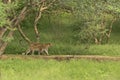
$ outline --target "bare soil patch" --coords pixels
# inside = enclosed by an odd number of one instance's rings
[[[34,59],[43,59],[47,60],[51,59],[60,60],[58,61],[62,60],[66,60],[77,59],[81,59],[94,60],[101,61],[106,60],[119,61],[120,61],[120,56],[116,57],[118,56],[107,56],[93,55],[52,55],[48,56],[44,55],[1,55],[0,58],[1,60],[12,59],[21,59],[25,60]]]

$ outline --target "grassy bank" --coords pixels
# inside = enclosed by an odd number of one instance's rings
[[[8,60],[0,61],[0,80],[119,80],[120,78],[120,63],[118,62],[107,61],[101,62],[94,61],[82,60],[78,60],[62,61],[60,62],[52,60],[24,60],[14,59],[12,60]]]

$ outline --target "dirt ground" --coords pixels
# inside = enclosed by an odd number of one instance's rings
[[[116,57],[118,56],[107,56],[93,55],[52,55],[48,56],[44,55],[1,55],[0,58],[1,60],[12,59],[22,59],[26,60],[33,59],[45,59],[46,60],[53,59],[61,61],[61,60],[65,60],[78,59],[84,59],[91,60],[102,61],[107,60],[116,61],[120,61],[120,56]]]

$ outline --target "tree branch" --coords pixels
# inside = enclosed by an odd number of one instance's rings
[[[48,6],[45,6],[45,4],[46,0],[42,0],[44,1],[41,1],[38,7],[39,7],[39,11],[37,15],[36,16],[34,23],[34,30],[36,35],[37,41],[38,43],[39,41],[40,37],[39,39],[40,35],[39,37],[39,32],[37,26],[38,22],[40,19],[43,11],[49,8],[56,0],[53,0],[50,4],[49,2]]]
[[[43,4],[46,2],[43,2],[40,10],[41,12],[47,9],[51,6],[52,6],[52,4],[57,0],[54,0],[46,6]]]
[[[15,17],[10,21],[12,21],[10,27],[14,29],[16,27],[17,27],[18,24],[24,19],[27,12],[27,6],[25,6],[21,11],[19,15],[17,16],[19,17]],[[4,52],[8,44],[8,42],[3,42],[1,46],[0,47],[0,54],[1,56]],[[12,30],[8,33],[7,37],[10,38],[13,36],[14,30]]]
[[[18,30],[23,38],[28,42],[29,45],[31,42],[30,40],[25,34],[22,30],[20,25],[18,25]]]

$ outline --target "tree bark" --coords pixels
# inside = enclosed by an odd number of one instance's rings
[[[11,20],[12,27],[10,27],[14,29],[25,17],[27,10],[27,6],[25,6],[21,11],[19,15],[17,16],[19,17],[14,17],[13,20]],[[5,42],[3,41],[0,47],[0,54],[1,56],[4,52],[8,44],[8,42]],[[8,33],[7,37],[10,38],[13,36],[14,30],[12,30]],[[4,34],[7,28],[1,32],[0,37],[1,37],[1,39]]]
[[[4,42],[0,48],[0,54],[1,56],[4,52],[4,51],[6,48],[8,44],[8,42]],[[7,37],[10,38],[13,36],[14,31],[10,31]]]
[[[37,42],[39,42],[40,38],[38,28],[37,26],[38,22],[41,17],[42,12],[40,10],[38,14],[39,15],[37,15],[35,20],[34,23],[34,29],[36,36]]]
[[[108,33],[106,33],[107,41],[108,42],[111,35],[113,23],[116,21],[116,18],[114,18],[111,23],[110,26]]]
[[[43,11],[49,8],[56,0],[54,0],[47,5],[45,4],[46,0],[41,1],[41,4],[38,5],[39,11],[37,15],[36,16],[34,23],[34,29],[36,36],[37,42],[41,41],[40,40],[40,36],[37,25],[39,20],[40,20],[41,16]]]
[[[22,30],[20,25],[18,25],[18,30],[23,38],[24,38],[24,41],[25,39],[28,43],[29,45],[31,42],[29,38],[28,38]]]

